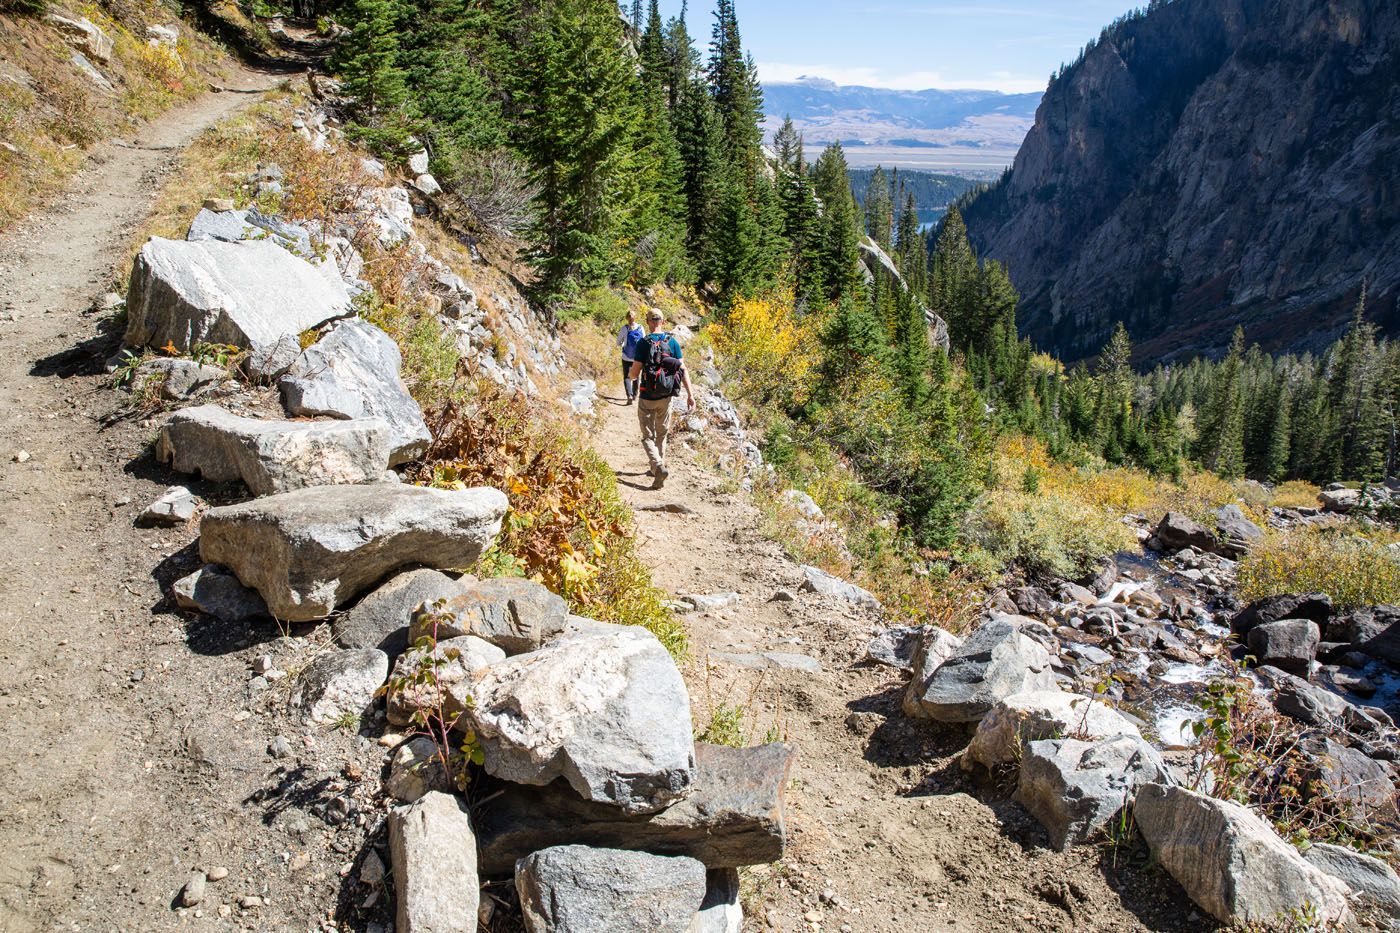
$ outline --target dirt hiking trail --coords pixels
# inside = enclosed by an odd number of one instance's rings
[[[183,644],[183,636],[152,627],[151,609],[161,596],[152,574],[165,549],[132,536],[131,516],[154,487],[123,470],[135,450],[126,431],[104,431],[102,420],[115,407],[96,358],[112,346],[85,311],[108,288],[114,263],[122,261],[133,230],[147,215],[162,175],[198,133],[254,100],[277,79],[239,69],[226,84],[228,91],[203,96],[120,139],[97,146],[65,196],[0,236],[0,738],[7,753],[0,760],[0,929],[11,931],[86,927],[149,929],[169,918],[166,877],[152,883],[153,866],[182,858],[193,824],[187,812],[189,775],[171,767],[183,725],[168,691],[182,689],[179,664],[161,653],[162,642]]]
[[[635,510],[641,549],[658,585],[676,595],[739,593],[737,605],[688,615],[692,660],[686,672],[696,726],[702,730],[719,704],[745,706],[745,739],[757,745],[773,726],[799,750],[789,794],[790,846],[784,861],[750,876],[768,907],[745,921],[748,930],[906,931],[921,923],[932,929],[978,931],[1200,929],[1203,923],[1170,879],[1124,852],[1114,861],[1095,846],[1052,852],[1038,823],[1004,794],[965,779],[954,756],[968,743],[966,730],[907,720],[899,710],[906,676],[863,660],[868,639],[886,626],[871,612],[848,603],[801,592],[802,569],[760,531],[760,513],[748,497],[699,465],[685,435],[672,435],[665,488],[652,491],[634,407],[623,404],[620,385],[603,388],[595,447],[618,475],[623,497]],[[821,673],[787,669],[754,670],[719,655],[752,655],[764,652],[806,655],[821,662]],[[779,589],[795,595],[794,601],[773,601]]]

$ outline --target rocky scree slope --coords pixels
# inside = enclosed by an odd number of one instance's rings
[[[1380,0],[1178,0],[1115,27],[1049,88],[1010,173],[969,205],[965,217],[972,241],[982,254],[1006,263],[1023,298],[1023,330],[1040,345],[1071,362],[1098,353],[1117,321],[1126,321],[1142,361],[1223,349],[1237,323],[1268,351],[1322,347],[1336,337],[1364,281],[1385,330],[1396,331],[1395,296],[1400,293],[1400,193],[1392,168],[1400,151],[1400,10]]]

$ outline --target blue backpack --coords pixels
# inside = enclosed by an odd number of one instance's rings
[[[640,326],[636,326],[629,330],[623,348],[623,355],[626,359],[635,360],[637,348],[644,336],[644,332]]]

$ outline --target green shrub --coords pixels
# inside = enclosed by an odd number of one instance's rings
[[[1356,535],[1328,529],[1301,529],[1283,534],[1272,533],[1256,545],[1240,565],[1238,578],[1241,597],[1250,601],[1274,595],[1319,592],[1328,594],[1339,607],[1346,608],[1400,602],[1400,558],[1387,546]]]
[[[1018,570],[1030,577],[1078,578],[1089,572],[1097,559],[1135,545],[1136,539],[1131,530],[1106,512],[1059,494],[1032,494],[999,490],[986,495],[964,521],[964,531],[969,542],[993,555],[1005,568]]]

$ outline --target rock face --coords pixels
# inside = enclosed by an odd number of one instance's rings
[[[920,718],[922,714],[919,704],[919,699],[935,671],[961,648],[963,642],[961,638],[935,626],[924,626],[909,668],[913,675],[902,702],[906,715]]]
[[[313,487],[210,510],[201,522],[200,554],[206,562],[227,565],[245,585],[259,591],[274,616],[287,621],[310,621],[327,617],[334,609],[396,569],[413,563],[440,568],[469,567],[496,537],[508,502],[503,494],[491,489],[445,491],[402,485]]]
[[[199,506],[199,500],[185,486],[173,486],[146,507],[137,520],[139,526],[176,526],[185,524],[193,518]]]
[[[1132,803],[1140,786],[1169,781],[1167,767],[1155,749],[1133,735],[1122,735],[1092,743],[1071,739],[1032,741],[1025,748],[1018,779],[1017,798],[1047,829],[1052,847],[1062,850],[1085,841],[1107,824],[1121,810]]]
[[[1345,699],[1324,689],[1312,685],[1299,677],[1269,666],[1263,666],[1256,671],[1261,681],[1275,691],[1273,702],[1279,712],[1302,723],[1310,725],[1328,725],[1342,722],[1346,718],[1349,705]]]
[[[401,573],[366,596],[334,622],[332,632],[335,642],[345,648],[377,647],[393,658],[399,657],[409,645],[409,623],[416,609],[421,605],[449,599],[461,593],[464,588],[475,582],[471,576],[458,581],[436,570],[420,569]]]
[[[706,868],[694,859],[574,845],[549,848],[523,858],[516,868],[516,883],[526,930],[530,933],[686,933],[706,894]]]
[[[255,497],[315,486],[381,482],[388,465],[391,437],[389,425],[376,418],[327,422],[266,421],[235,416],[219,406],[209,405],[175,412],[162,429],[155,448],[156,458],[182,473],[197,473],[212,481],[242,480]]]
[[[692,795],[655,814],[626,814],[613,805],[583,800],[564,780],[542,787],[507,785],[481,811],[477,823],[482,872],[496,874],[510,871],[518,859],[546,847],[573,843],[691,856],[713,869],[775,862],[782,854],[787,840],[784,796],[795,754],[790,746],[779,744],[737,749],[699,743],[695,744],[696,776]]]
[[[1053,690],[1056,686],[1049,655],[1045,648],[1022,633],[1012,622],[994,619],[975,631],[950,658],[937,668],[928,679],[906,698],[905,709],[910,715],[946,722],[973,722],[982,719],[999,700],[1016,693],[1039,690]]]
[[[1311,904],[1321,921],[1342,923],[1349,917],[1345,886],[1310,865],[1259,816],[1237,804],[1208,797],[1177,787],[1149,783],[1138,792],[1134,809],[1135,820],[1155,859],[1179,882],[1193,901],[1223,923],[1247,922],[1270,923],[1287,913]]]
[[[160,379],[160,396],[167,401],[182,401],[199,394],[228,376],[227,372],[215,366],[203,365],[189,359],[157,357],[142,362],[137,368],[133,384],[140,385],[151,379]]]
[[[376,692],[389,675],[388,656],[376,649],[335,650],[320,656],[304,669],[292,696],[293,705],[301,708],[311,722],[321,724],[334,722],[346,713],[360,717],[372,703]]]
[[[744,913],[741,903],[740,879],[737,871],[733,869],[709,870],[707,877],[707,891],[699,911],[687,933],[742,933]]]
[[[1250,630],[1247,639],[1249,649],[1262,665],[1270,665],[1297,675],[1306,676],[1315,658],[1321,634],[1318,625],[1313,621],[1302,619],[1289,619],[1259,625]]]
[[[388,823],[397,907],[395,930],[405,933],[444,933],[476,930],[480,896],[477,869],[476,842],[469,814],[452,795],[432,791],[410,806],[397,807],[390,811]]]
[[[349,419],[364,415],[380,418],[391,426],[393,437],[390,465],[404,463],[424,453],[431,438],[421,410],[400,378],[402,360],[399,349],[385,332],[363,320],[348,320],[337,323],[320,341],[305,350],[281,381],[285,402],[292,415],[325,415]],[[308,394],[317,400],[315,405],[304,404]]]
[[[1008,177],[974,202],[965,214],[973,243],[987,256],[1005,262],[1023,299],[1025,330],[1038,345],[1071,362],[1097,353],[1117,320],[1126,320],[1142,364],[1177,353],[1224,349],[1237,322],[1266,350],[1316,348],[1344,326],[1364,280],[1370,307],[1392,307],[1400,282],[1400,243],[1389,223],[1400,209],[1400,190],[1377,192],[1373,184],[1400,155],[1400,139],[1376,131],[1400,105],[1400,88],[1391,79],[1400,20],[1388,4],[1339,7],[1319,0],[1193,0],[1166,5],[1111,29],[1080,61],[1051,83]],[[1307,232],[1314,229],[1346,231],[1320,244]]]
[[[186,352],[199,343],[227,344],[243,349],[256,350],[350,312],[350,301],[342,283],[332,282],[304,260],[270,242],[173,241],[155,237],[142,248],[135,261],[127,301],[128,325],[123,342],[131,346],[173,346]]]
[[[673,660],[652,634],[638,627],[610,626],[604,629],[567,634],[538,650],[489,666],[469,682],[449,689],[453,695],[468,694],[460,703],[485,752],[485,769],[493,775],[518,783],[542,785],[562,776],[585,799],[610,803],[629,813],[651,813],[686,797],[694,781],[693,729],[686,687]]]
[[[410,627],[409,640],[413,642],[435,631],[438,639],[473,635],[501,648],[510,656],[534,651],[565,632],[569,627],[569,610],[563,599],[537,582],[515,578],[501,578],[482,581],[450,599],[441,609],[415,617]]]
[[[976,764],[990,769],[1015,762],[1019,758],[1025,743],[1064,736],[1088,740],[1119,736],[1140,737],[1140,731],[1123,716],[1099,700],[1056,690],[1047,690],[1013,694],[998,702],[979,724],[972,740],[963,755],[964,766]]]

